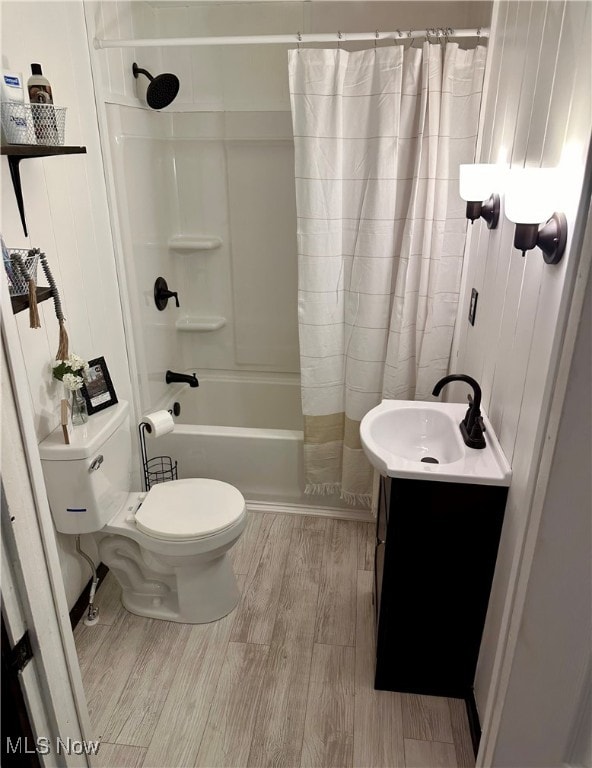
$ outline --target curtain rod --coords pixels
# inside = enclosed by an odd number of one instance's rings
[[[376,41],[385,40],[404,41],[423,37],[427,39],[440,41],[447,38],[463,38],[467,37],[488,38],[489,28],[473,29],[432,28],[424,30],[411,30],[407,31],[350,33],[351,32],[270,35],[254,36],[222,36],[175,38],[105,39],[94,38],[95,49],[118,48],[168,47],[226,45],[275,44],[302,44],[322,42],[333,43],[344,43],[358,41]]]

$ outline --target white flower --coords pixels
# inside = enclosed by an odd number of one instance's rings
[[[70,373],[66,373],[63,377],[62,381],[64,385],[68,390],[72,391],[76,391],[82,388],[83,382],[83,378]]]
[[[68,365],[72,371],[76,371],[86,369],[88,368],[88,363],[84,359],[74,353],[70,353],[68,360]]]

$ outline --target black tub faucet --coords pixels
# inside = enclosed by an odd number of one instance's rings
[[[486,448],[486,444],[484,436],[485,426],[480,411],[481,397],[482,395],[480,386],[474,378],[464,374],[454,374],[442,378],[435,384],[432,394],[434,396],[438,396],[445,385],[455,381],[461,381],[466,383],[473,388],[473,397],[468,396],[469,403],[470,405],[464,418],[460,423],[459,427],[464,441],[467,446],[478,449]]]
[[[167,384],[178,383],[187,383],[190,387],[194,388],[199,386],[199,383],[195,373],[191,374],[186,374],[174,372],[168,369],[166,372],[165,380]]]

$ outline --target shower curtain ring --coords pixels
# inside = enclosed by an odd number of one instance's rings
[[[479,27],[477,31],[477,47],[480,43],[481,37],[481,27]]]
[[[337,44],[337,48],[340,49],[341,41],[343,36],[341,31],[338,31],[337,34],[338,40]]]
[[[300,50],[300,45],[302,41],[302,35],[300,31],[298,31],[297,34],[297,48],[299,52]]]
[[[375,32],[374,47],[375,51],[377,47],[377,42],[379,38],[379,32],[377,29]]]

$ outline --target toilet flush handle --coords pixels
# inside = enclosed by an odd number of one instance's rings
[[[89,472],[95,471],[95,470],[99,469],[104,460],[104,458],[102,454],[100,454],[92,461],[89,468]]]

